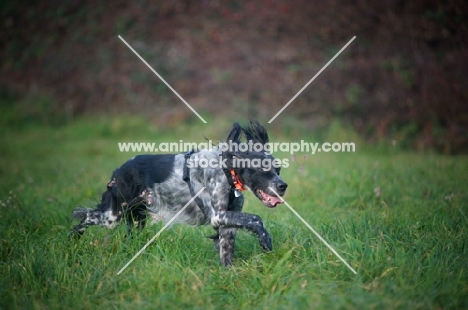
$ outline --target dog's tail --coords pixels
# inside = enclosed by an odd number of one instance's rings
[[[83,207],[76,207],[72,214],[72,218],[75,219],[80,220],[80,221],[85,219],[87,215],[90,211],[94,211],[92,209]]]

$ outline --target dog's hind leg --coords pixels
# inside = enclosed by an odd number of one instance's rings
[[[129,205],[126,203],[123,204],[123,208],[125,211],[125,216],[127,233],[128,237],[132,235],[132,231],[135,224],[136,223],[137,230],[140,231],[145,227],[147,215],[146,214],[146,205],[143,200],[139,196]]]
[[[143,190],[140,195],[132,199],[131,201],[122,203],[122,207],[126,216],[127,233],[130,237],[132,234],[132,229],[135,223],[138,231],[140,231],[146,226],[147,216],[147,206],[152,204],[153,198],[154,193],[150,190]]]

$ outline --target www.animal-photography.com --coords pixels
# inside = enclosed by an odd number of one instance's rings
[[[254,1],[182,0],[93,2],[44,0],[33,3],[21,1],[2,3],[1,14],[0,141],[0,309],[468,309],[467,245],[468,235],[468,120],[467,5],[461,1],[379,2],[258,0]]]

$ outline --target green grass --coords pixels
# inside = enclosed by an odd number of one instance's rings
[[[11,309],[186,309],[234,309],[239,308],[272,309],[397,309],[468,308],[467,244],[468,236],[468,162],[468,158],[408,153],[384,147],[375,148],[359,143],[355,154],[296,155],[289,168],[282,169],[282,176],[290,184],[286,199],[359,273],[354,276],[283,204],[271,210],[264,207],[248,192],[244,211],[261,215],[273,239],[274,252],[264,253],[253,236],[245,232],[238,232],[234,267],[228,269],[219,265],[218,256],[207,237],[213,232],[211,228],[176,225],[167,230],[120,275],[115,275],[139,249],[161,228],[161,224],[148,227],[133,238],[127,238],[123,225],[112,231],[96,227],[90,228],[80,241],[69,242],[66,237],[72,225],[70,214],[76,205],[92,206],[99,199],[112,170],[134,154],[118,152],[117,141],[203,141],[203,135],[214,140],[223,139],[229,128],[228,121],[222,120],[222,131],[210,121],[207,126],[195,123],[165,130],[159,129],[138,118],[79,120],[62,127],[18,126],[3,129],[0,134],[0,308]],[[290,128],[287,136],[281,136],[281,126],[279,121],[271,131],[273,141],[296,138],[314,142],[314,137],[305,130]]]

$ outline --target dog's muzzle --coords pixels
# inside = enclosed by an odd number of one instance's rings
[[[274,188],[270,187],[266,190],[264,191],[260,189],[257,190],[257,195],[265,206],[270,208],[274,208],[275,206],[279,204],[284,202],[283,201],[280,197],[282,197],[285,193],[287,187],[287,183],[281,181],[277,183],[276,183]]]

